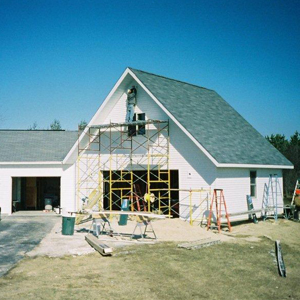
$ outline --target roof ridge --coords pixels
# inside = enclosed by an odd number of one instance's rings
[[[201,89],[205,89],[206,90],[215,92],[215,90],[200,86],[183,81],[179,80],[164,76],[155,74],[153,73],[141,70],[129,67],[127,68],[133,71],[136,71],[141,72],[146,74],[151,75],[162,78],[174,81],[180,83],[186,84],[187,85],[196,87]]]

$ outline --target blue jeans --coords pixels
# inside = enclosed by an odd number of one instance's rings
[[[131,122],[133,121],[134,113],[134,105],[132,104],[128,104],[127,107],[126,122]]]

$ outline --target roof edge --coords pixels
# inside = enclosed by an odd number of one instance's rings
[[[23,161],[24,162],[20,161],[16,162],[0,162],[0,165],[52,165],[62,165],[63,163],[63,161]]]
[[[153,94],[142,81],[138,77],[130,68],[129,72],[134,79],[140,84],[147,93],[156,103],[172,120],[196,145],[209,159],[216,167],[219,164],[215,158],[197,141],[194,137],[171,113]]]
[[[236,164],[224,163],[220,163],[216,166],[219,168],[245,168],[270,169],[294,169],[294,166],[292,165],[272,165],[254,164]]]

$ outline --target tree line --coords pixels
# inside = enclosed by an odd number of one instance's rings
[[[277,149],[294,165],[294,169],[290,170],[283,170],[284,192],[285,197],[291,197],[294,190],[296,181],[300,176],[300,135],[297,130],[288,140],[284,135],[278,134],[273,134],[269,136],[266,136],[266,139]]]
[[[53,119],[55,120],[51,123],[50,124],[50,128],[46,129],[49,130],[64,130],[61,125],[60,121],[56,119]],[[78,125],[78,130],[85,130],[83,129],[87,126],[87,122],[84,120],[82,120]],[[39,130],[37,123],[38,122],[35,122],[27,129],[32,130]]]

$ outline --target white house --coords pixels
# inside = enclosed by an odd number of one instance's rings
[[[227,208],[230,213],[248,210],[246,196],[251,194],[255,209],[261,208],[266,186],[270,185],[270,174],[274,190],[271,197],[275,196],[279,209],[283,208],[282,189],[282,169],[293,169],[292,164],[279,152],[227,103],[215,91],[127,67],[124,72],[78,139],[76,132],[58,131],[0,131],[0,204],[3,213],[11,214],[13,205],[20,209],[42,209],[44,198],[56,196],[45,190],[50,186],[55,187],[57,204],[71,211],[77,210],[88,203],[108,209],[119,209],[124,199],[132,199],[135,209],[139,209],[140,199],[145,193],[155,202],[148,201],[147,206],[157,209],[174,216],[196,219],[204,213],[208,205],[207,199],[211,198],[213,189],[222,189],[227,203]],[[127,90],[133,86],[137,89],[136,120],[130,124],[125,122]]]

